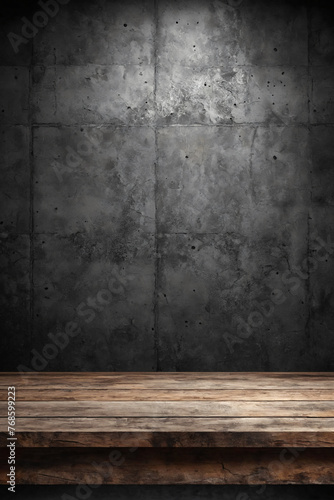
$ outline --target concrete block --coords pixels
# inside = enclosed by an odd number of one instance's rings
[[[166,2],[161,0],[158,3],[159,8],[158,43],[158,61],[161,65],[174,64],[196,67],[247,65],[272,66],[284,65],[299,66],[308,64],[308,39],[306,6],[294,5],[289,2],[280,2],[275,4],[264,1],[253,2],[245,0],[237,2],[219,1],[213,3],[187,0]]]
[[[153,104],[154,70],[152,66],[125,65],[103,66],[90,65],[71,67],[67,66],[47,67],[35,67],[33,73],[34,88],[33,92],[34,114],[34,120],[38,123],[60,123],[64,124],[105,123],[135,125],[143,125],[151,123],[154,116]],[[73,98],[73,89],[75,89],[75,98]]]
[[[0,74],[0,124],[8,125],[15,124],[27,124],[29,119],[28,101],[29,97],[29,72],[28,68],[22,67],[2,67]]]
[[[309,133],[307,127],[258,127],[253,135],[252,162],[252,174],[253,198],[256,205],[264,205],[281,208],[283,213],[296,206],[308,206],[311,200],[310,187],[310,172],[312,168]]]
[[[16,371],[19,364],[29,362],[30,330],[31,330],[30,317],[30,239],[28,235],[6,235],[2,233],[0,236],[0,268],[1,282],[0,291],[1,327],[2,333],[0,337],[1,367],[2,371]]]
[[[334,18],[332,6],[318,5],[311,6],[310,11],[310,63],[314,66],[322,66],[333,65],[334,59]]]
[[[155,232],[154,181],[155,137],[152,129],[144,127],[121,128],[109,127],[70,127],[37,127],[34,134],[34,195],[34,212],[35,230],[39,233],[49,233],[68,234],[80,232],[93,232],[97,230],[102,234],[121,234],[124,240],[138,232]]]
[[[316,126],[311,129],[312,153],[312,173],[311,177],[312,185],[312,199],[314,203],[321,205],[330,206],[334,206],[334,173],[333,169],[334,155],[334,143],[333,139],[334,135],[334,127],[322,126]]]
[[[223,68],[201,68],[172,65],[158,68],[157,79],[157,112],[159,124],[200,124],[241,123],[271,123],[275,124],[308,123],[308,77],[306,68],[272,67],[235,67],[231,69]]]
[[[68,5],[61,6],[57,15],[39,34],[34,47],[34,63],[45,65],[82,65],[91,64],[108,65],[112,64],[127,65],[143,65],[151,64],[153,56],[154,12],[154,0],[143,0],[139,2],[128,0],[107,2],[102,0],[92,2],[71,0]]]
[[[241,23],[241,27],[238,38],[246,64],[262,66],[308,66],[308,23],[306,2],[294,2],[283,0],[276,2],[243,0],[238,8]]]
[[[240,51],[238,36],[240,25],[237,10],[221,2],[202,2],[198,0],[175,0],[167,2],[160,0],[158,4],[158,49],[157,53],[158,63],[162,66],[178,65],[192,67],[229,66],[244,62],[243,55]]]
[[[22,30],[24,23],[17,12],[16,14],[13,13],[8,17],[1,19],[0,28],[0,65],[5,66],[27,66],[31,65],[33,44],[31,39],[27,39],[22,36]]]
[[[0,227],[0,231],[6,234],[11,233],[29,233],[30,215],[30,179],[29,156],[29,131],[27,127],[22,126],[4,127],[0,127],[0,145],[2,161],[1,164],[1,193],[0,210],[1,214]]]
[[[334,262],[334,213],[333,206],[313,206],[310,212],[310,261],[309,265],[310,269],[310,319],[309,332],[311,341],[310,342],[314,352],[315,365],[315,369],[326,371],[332,371],[334,367],[332,354],[334,346],[334,289],[333,284]]]
[[[250,163],[252,128],[216,127],[169,127],[158,131],[158,171],[157,214],[158,228],[159,232],[210,233],[222,233],[228,231],[242,233],[248,218],[251,203],[250,180]]]
[[[126,240],[116,234],[104,235],[97,230],[93,233],[77,234],[70,237],[51,235],[38,235],[35,240],[34,304],[35,326],[32,346],[44,360],[40,358],[39,362],[46,370],[85,371],[106,370],[133,371],[138,370],[149,371],[155,369],[153,300],[154,294],[154,235],[139,233]]]
[[[310,70],[312,94],[311,93],[310,115],[310,121],[315,124],[330,123],[334,123],[334,68],[330,66],[325,67],[314,67]]]
[[[251,246],[242,238],[230,233],[218,235],[187,235],[181,234],[160,236],[159,241],[159,251],[161,255],[159,290],[159,353],[162,370],[213,370],[232,371],[276,368],[281,367],[285,370],[308,363],[304,328],[307,321],[306,280],[296,278],[292,285],[292,277],[285,261],[281,261],[278,255],[265,256],[260,244]],[[257,273],[247,266],[258,265]]]

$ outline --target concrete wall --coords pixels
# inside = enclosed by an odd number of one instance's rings
[[[334,189],[334,19],[327,2],[244,0],[149,0],[95,1],[59,0],[43,14],[37,2],[13,2],[3,7],[0,58],[0,110],[2,159],[0,232],[3,312],[1,343],[2,369],[77,370],[213,371],[334,370],[333,219]]]
[[[1,370],[194,370],[297,370],[334,370],[333,220],[334,188],[334,20],[327,2],[244,0],[125,0],[59,1],[44,17],[37,2],[12,1],[1,7],[0,81],[1,169],[0,263],[2,272]],[[35,487],[19,489],[19,499],[57,499],[66,494],[76,498],[134,498],[264,500],[326,500],[333,497],[333,487],[268,487],[264,491],[248,487],[102,487],[92,493],[61,486],[52,488]]]

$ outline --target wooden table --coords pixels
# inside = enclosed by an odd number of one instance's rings
[[[16,479],[18,484],[185,484],[334,484],[334,373],[208,373],[33,373],[24,375],[9,373],[0,373],[0,482],[4,485],[8,473],[7,390],[9,386],[16,386]]]

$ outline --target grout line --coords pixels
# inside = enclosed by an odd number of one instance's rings
[[[161,371],[160,363],[159,340],[159,317],[158,290],[160,279],[160,268],[159,251],[158,228],[157,199],[157,191],[158,187],[157,172],[158,152],[157,135],[156,115],[157,113],[157,99],[156,95],[157,91],[157,43],[158,21],[158,7],[157,0],[154,0],[154,22],[155,26],[154,41],[154,87],[153,91],[154,99],[154,116],[155,122],[153,126],[155,137],[155,155],[154,174],[155,180],[154,193],[155,215],[155,273],[154,296],[154,342],[156,357],[156,371]]]
[[[28,114],[29,140],[29,162],[28,162],[30,173],[30,212],[29,216],[30,236],[30,263],[29,267],[30,305],[29,303],[30,313],[29,338],[29,352],[31,356],[34,328],[34,183],[34,167],[33,156],[34,152],[33,135],[32,97],[33,89],[33,68],[34,46],[34,40],[31,46],[31,63],[29,69],[29,98],[28,106],[29,110]]]
[[[177,123],[173,124],[155,124],[150,123],[135,125],[136,124],[130,125],[126,124],[122,125],[113,123],[78,123],[46,123],[18,124],[15,123],[11,124],[7,124],[3,123],[3,126],[9,127],[22,126],[30,126],[33,128],[76,128],[74,127],[101,128],[127,129],[136,128],[151,128],[155,129],[180,128],[202,127],[211,128],[250,128],[254,127],[271,128],[308,128],[310,124],[308,120],[305,122],[298,122],[286,124],[269,124],[265,122],[243,122],[239,123],[235,122],[213,124],[207,123],[199,123],[181,124]],[[324,126],[329,128],[334,126],[334,122],[328,122],[326,123],[321,123],[311,124],[312,126],[319,127]]]
[[[307,305],[307,318],[305,328],[306,343],[308,344],[307,348],[310,349],[312,340],[311,339],[311,332],[310,321],[311,317],[310,276],[310,220],[311,215],[310,212],[310,206],[312,209],[312,175],[309,171],[308,175],[309,179],[310,200],[307,212],[307,246],[306,250],[307,260],[307,279],[305,284],[306,288],[306,299],[305,301]],[[308,62],[307,71],[307,88],[308,110],[308,127],[309,143],[311,139],[311,111],[312,99],[310,65],[310,49],[311,27],[311,11],[310,13],[311,6],[309,2],[306,8],[307,20],[307,64]],[[310,152],[310,168],[312,169],[313,162],[312,159],[312,145],[310,144],[311,151]]]

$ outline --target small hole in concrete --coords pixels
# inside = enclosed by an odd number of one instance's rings
[[[277,48],[272,49],[276,52],[277,52]]]
[[[190,157],[186,156],[184,157],[187,159]]]
[[[194,249],[197,247],[193,246],[190,248]]]
[[[272,159],[277,160],[277,157],[275,156],[272,157],[274,158]],[[277,274],[278,274],[278,273],[277,272]]]
[[[125,22],[124,27],[127,27],[127,24]]]

